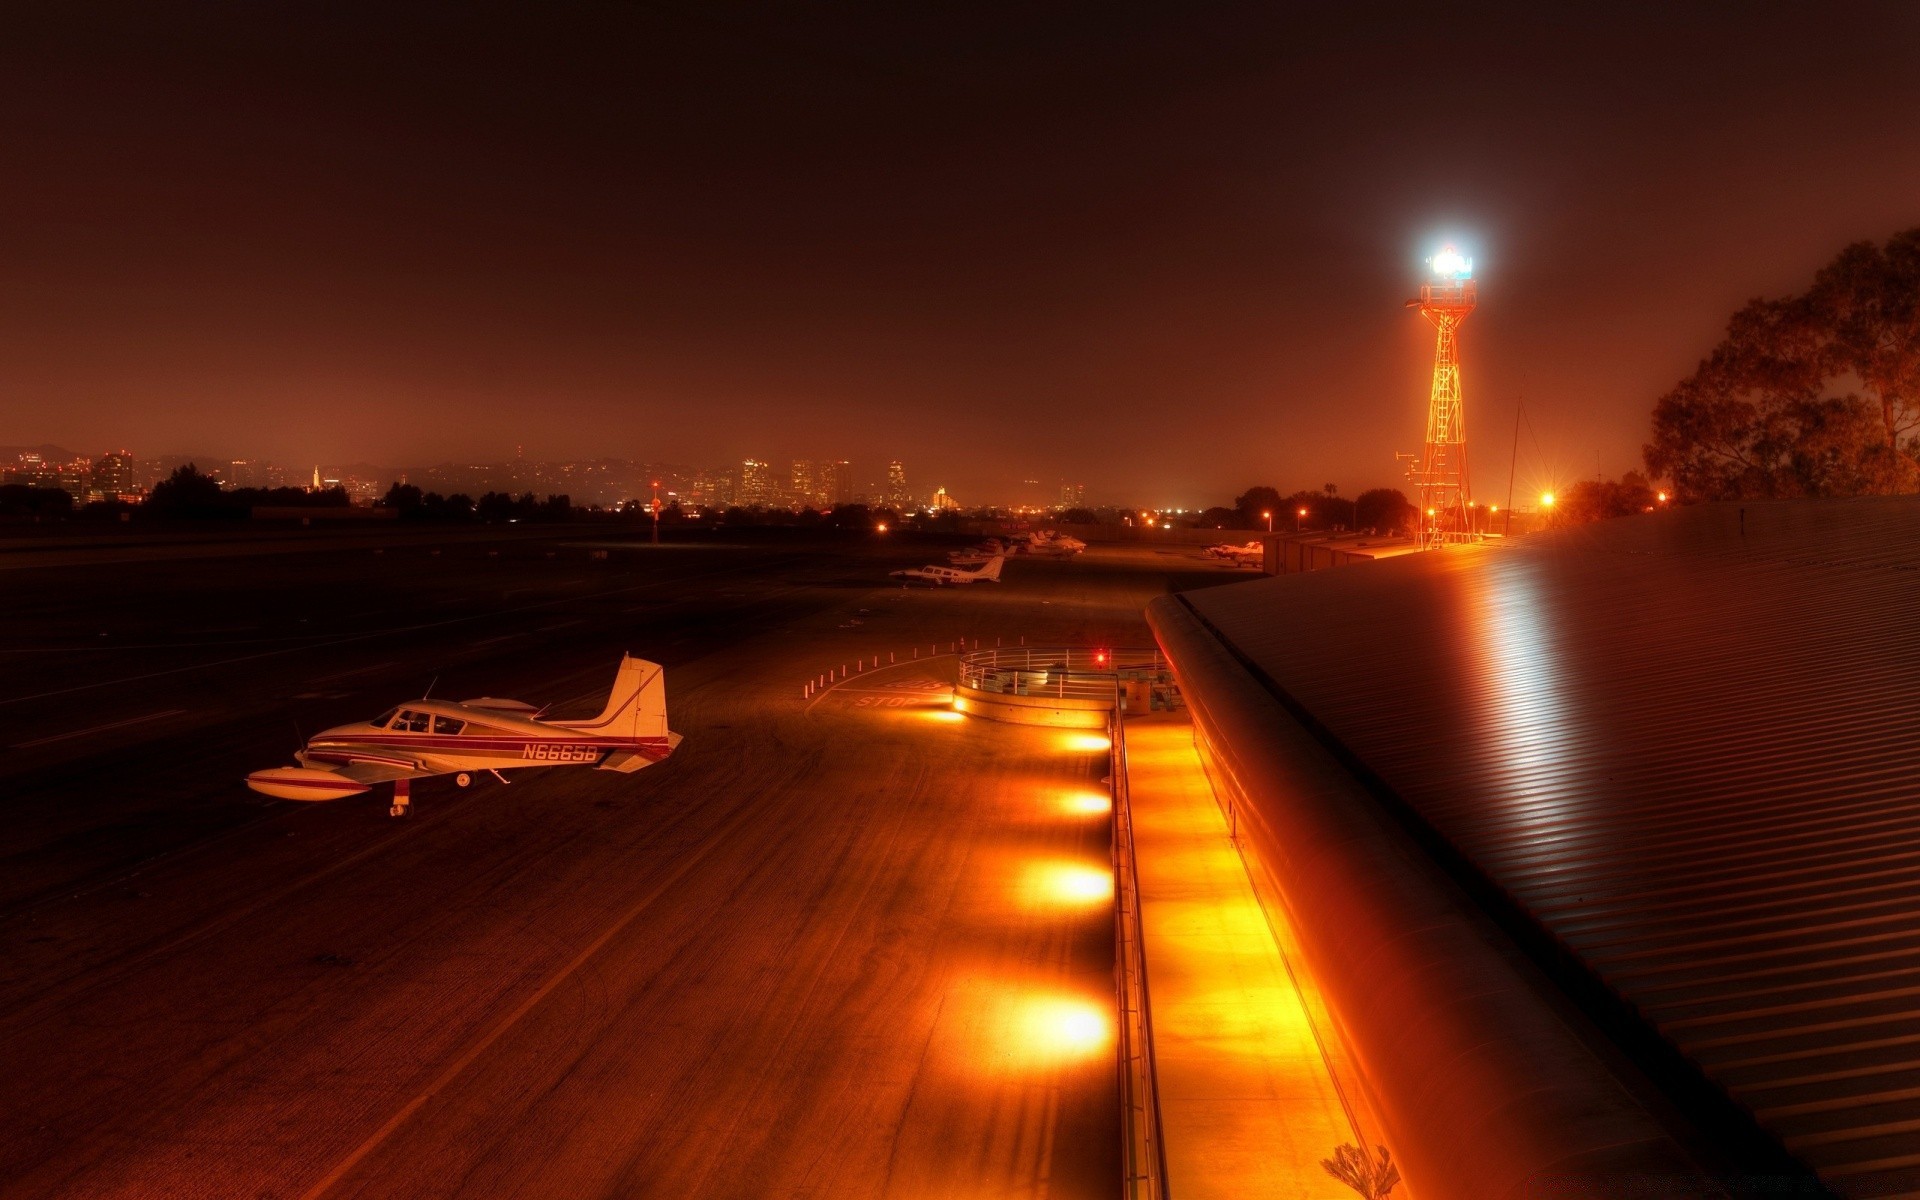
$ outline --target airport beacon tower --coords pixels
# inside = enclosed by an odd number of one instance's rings
[[[1436,327],[1437,334],[1424,447],[1408,474],[1416,494],[1418,541],[1422,549],[1436,548],[1451,542],[1467,542],[1476,539],[1468,478],[1463,400],[1460,375],[1458,329],[1477,304],[1471,261],[1449,244],[1428,261],[1434,276],[1406,306],[1415,307]]]

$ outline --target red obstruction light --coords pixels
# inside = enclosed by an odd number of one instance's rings
[[[1096,665],[1103,666],[1107,665],[1109,660],[1109,652],[1104,649],[1099,649],[1095,651],[1095,661]]]

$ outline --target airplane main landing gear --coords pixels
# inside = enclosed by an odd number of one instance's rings
[[[472,782],[472,775],[467,772],[460,772],[455,775],[455,782],[458,788],[466,788],[470,786]]]
[[[395,781],[394,785],[393,802],[390,808],[390,816],[397,818],[406,816],[410,810],[410,781],[405,779]]]

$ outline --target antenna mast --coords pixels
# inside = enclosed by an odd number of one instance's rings
[[[1407,301],[1435,326],[1437,335],[1424,450],[1409,468],[1408,477],[1416,492],[1418,541],[1422,550],[1477,540],[1469,486],[1457,330],[1476,305],[1476,286],[1472,276],[1472,262],[1447,245],[1429,261],[1435,278],[1421,287],[1419,298]]]

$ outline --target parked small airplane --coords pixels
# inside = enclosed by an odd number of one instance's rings
[[[1079,554],[1087,548],[1085,541],[1066,535],[1058,535],[1051,531],[1036,531],[1029,535],[1026,547],[1028,553],[1036,556],[1069,557]]]
[[[1242,545],[1223,544],[1207,547],[1206,553],[1214,557],[1228,560],[1237,565],[1246,565],[1259,566],[1263,563],[1264,551],[1261,541],[1255,540]]]
[[[918,568],[892,571],[890,577],[911,583],[917,581],[929,583],[939,586],[967,584],[982,580],[1000,582],[1001,570],[1005,557],[996,555],[979,568],[973,571],[935,565]]]
[[[457,703],[424,699],[403,704],[371,720],[333,727],[311,738],[295,756],[298,766],[253,771],[245,781],[253,790],[282,799],[315,801],[365,793],[373,784],[393,782],[392,817],[405,816],[409,809],[411,780],[453,773],[460,788],[470,785],[473,772],[487,770],[505,782],[501,770],[576,765],[630,773],[667,758],[682,740],[667,728],[663,667],[627,654],[622,660],[603,711],[593,719],[573,721],[542,721],[543,710],[519,701],[485,697]]]

